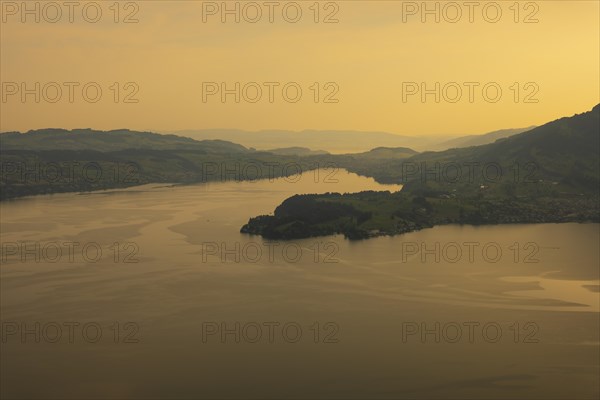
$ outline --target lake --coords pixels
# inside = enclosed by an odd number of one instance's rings
[[[599,397],[600,355],[599,224],[539,224],[490,226],[442,226],[398,236],[352,241],[336,236],[274,243],[238,232],[251,216],[271,213],[285,198],[298,193],[353,192],[364,190],[400,190],[401,186],[377,184],[374,180],[339,170],[333,181],[324,170],[299,177],[251,182],[225,182],[184,186],[152,185],[93,193],[45,195],[0,203],[2,262],[0,270],[2,335],[1,394],[3,398],[356,398],[461,398],[578,399]]]

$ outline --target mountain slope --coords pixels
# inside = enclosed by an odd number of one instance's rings
[[[429,150],[436,151],[441,151],[454,148],[459,148],[484,145],[487,144],[492,143],[498,140],[531,130],[536,126],[531,126],[526,128],[497,130],[483,135],[470,135],[456,138],[443,142],[431,147]]]
[[[600,182],[600,104],[590,111],[558,119],[523,133],[499,140],[491,144],[467,148],[449,150],[441,152],[427,152],[419,154],[409,159],[410,162],[426,162],[432,165],[436,162],[445,163],[478,163],[483,166],[495,163],[501,166],[504,173],[508,173],[517,166],[522,168],[528,165],[535,170],[536,179],[554,181],[560,184],[592,193],[597,193]]]
[[[395,235],[443,224],[473,224],[600,222],[600,105],[596,105],[591,111],[556,120],[526,132],[487,145],[436,152],[425,152],[406,159],[385,164],[385,169],[370,164],[368,173],[380,180],[405,184],[401,192],[370,192],[295,196],[284,201],[275,211],[275,215],[265,215],[252,218],[241,229],[242,233],[257,234],[269,239],[289,239],[336,234],[340,233],[353,240],[382,235]],[[486,180],[484,175],[475,173],[456,179],[457,175],[443,175],[444,165],[452,165],[453,171],[466,165],[480,165],[480,170],[491,164],[504,173]],[[513,175],[516,166],[534,165],[532,176]],[[403,174],[409,167],[412,172],[425,169],[426,173]]]

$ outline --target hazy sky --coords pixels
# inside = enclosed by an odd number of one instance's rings
[[[439,9],[439,16],[423,13],[423,2],[382,1],[294,2],[226,2],[229,10],[239,9],[239,24],[234,13],[222,15],[223,2],[167,1],[108,2],[27,2],[32,14],[25,14],[21,1],[0,1],[2,9],[0,79],[2,83],[0,131],[55,127],[72,128],[170,130],[215,128],[264,129],[332,129],[375,130],[413,135],[482,133],[502,128],[530,126],[590,109],[600,101],[599,67],[599,1],[488,2],[426,2],[429,10]],[[239,103],[235,103],[235,82],[239,82]],[[232,92],[221,99],[221,85]],[[103,91],[95,103],[97,87]],[[422,99],[423,84],[428,92]],[[23,97],[23,88],[31,92]]]

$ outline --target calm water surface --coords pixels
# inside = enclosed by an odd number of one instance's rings
[[[352,242],[340,236],[274,243],[238,232],[250,216],[270,213],[282,200],[297,193],[352,192],[363,190],[400,190],[397,186],[379,184],[370,179],[339,171],[336,183],[324,183],[324,175],[306,174],[298,181],[229,182],[189,186],[148,185],[129,189],[86,194],[59,194],[1,203],[2,265],[0,269],[2,334],[1,393],[3,398],[488,398],[599,398],[599,224],[554,224],[487,226],[443,226],[404,235]]]

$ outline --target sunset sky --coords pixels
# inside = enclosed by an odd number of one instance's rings
[[[497,1],[502,14],[496,23],[496,6],[479,1],[469,22],[469,8],[459,1],[461,16],[446,2],[428,2],[429,8],[440,7],[440,21],[421,13],[422,2],[380,1],[325,2],[299,1],[291,5],[279,1],[274,8],[272,24],[266,2],[240,3],[240,23],[231,14],[223,24],[218,2],[184,1],[154,1],[120,2],[118,17],[113,1],[98,1],[102,15],[97,23],[92,23],[96,9],[81,2],[73,11],[73,23],[69,22],[69,7],[58,1],[63,16],[53,23],[57,10],[40,2],[40,22],[35,22],[35,15],[23,15],[21,2],[2,1],[0,78],[2,82],[0,131],[26,130],[50,127],[168,131],[214,128],[301,130],[305,129],[385,131],[409,135],[485,133],[496,129],[526,127],[588,110],[599,102],[599,1],[545,1],[531,2]],[[262,97],[254,104],[242,98],[236,104],[232,93],[224,104],[219,93],[203,97],[203,90],[216,88],[204,82],[226,83],[229,88],[255,81],[262,89]],[[430,90],[440,81],[440,102],[436,104],[433,92],[422,102],[420,94],[408,95],[405,91],[414,87],[424,82]],[[82,86],[94,81],[102,90],[102,97],[94,104],[83,99]],[[302,97],[295,103],[285,101],[281,87],[293,81],[302,89]],[[27,95],[23,104],[20,91],[23,82],[31,89],[40,81],[40,103],[36,103],[34,94]],[[490,99],[498,86],[503,93],[496,103],[486,100],[481,88],[488,83]],[[256,16],[256,4],[264,14],[257,23],[244,21]],[[75,82],[73,102],[69,102],[69,89],[63,82]],[[137,103],[124,103],[125,96],[136,91]],[[325,96],[336,91],[337,103],[324,103]],[[247,86],[247,99],[256,97],[255,85]],[[273,82],[273,103],[269,102],[269,88],[263,82]],[[54,103],[47,101],[56,98],[56,86],[62,86],[62,96]],[[462,97],[454,103],[447,100],[456,98],[456,87],[462,87]],[[292,23],[298,6],[303,12],[298,22]],[[463,83],[472,81],[473,101],[469,102],[469,87]],[[318,102],[314,101],[316,81],[319,87]],[[295,87],[288,85],[290,98],[295,95]],[[119,86],[118,103],[114,102],[117,81]],[[328,15],[339,22],[323,23]],[[123,23],[127,16],[139,22]],[[233,9],[237,2],[229,1],[227,5]]]

